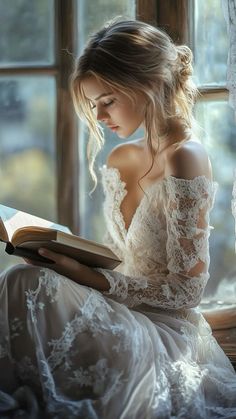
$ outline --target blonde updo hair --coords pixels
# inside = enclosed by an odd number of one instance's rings
[[[135,104],[135,92],[142,93],[147,100],[144,124],[148,145],[153,156],[152,139],[158,140],[168,135],[170,121],[177,118],[185,130],[191,130],[193,121],[192,110],[197,90],[191,80],[192,70],[192,51],[186,46],[176,46],[165,32],[143,22],[134,20],[108,22],[101,30],[91,36],[82,54],[77,61],[71,79],[71,89],[74,106],[80,118],[86,120],[90,133],[87,151],[88,155],[90,172],[96,184],[96,176],[93,169],[96,156],[104,142],[103,132],[82,89],[82,81],[89,76],[94,76],[113,90],[117,90],[129,96]]]

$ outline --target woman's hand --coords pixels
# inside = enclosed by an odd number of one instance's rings
[[[24,260],[28,263],[37,266],[41,266],[46,267],[53,270],[59,274],[65,276],[78,283],[82,285],[88,286],[102,291],[106,291],[110,288],[109,284],[107,280],[102,274],[97,272],[91,268],[78,262],[78,261],[62,254],[57,253],[45,248],[41,248],[38,250],[38,254],[52,261],[54,263],[40,262],[25,258]]]

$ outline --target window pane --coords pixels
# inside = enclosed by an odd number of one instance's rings
[[[17,66],[25,65],[52,64],[54,61],[54,12],[55,6],[53,0],[17,0],[0,1],[0,67]]]
[[[81,125],[79,136],[80,168],[80,234],[90,239],[101,241],[105,230],[104,221],[102,211],[103,194],[100,182],[90,198],[89,193],[93,187],[93,183],[89,174],[86,154],[87,136]],[[116,16],[122,16],[131,18],[135,17],[135,0],[123,0],[118,2],[115,0],[91,0],[81,1],[78,1],[78,25],[79,29],[78,40],[79,38],[78,50],[81,51],[89,33],[93,32],[98,29],[108,20]],[[104,128],[104,132],[106,141],[103,149],[97,158],[97,169],[96,171],[99,178],[99,172],[98,168],[104,164],[107,156],[112,148],[119,143],[119,139],[116,134],[111,133],[108,129]],[[133,139],[141,135],[140,130],[129,139]]]
[[[228,44],[227,27],[220,0],[217,1],[213,0],[194,0],[194,28],[193,45],[195,61],[195,70],[194,68],[195,79],[198,85],[226,85],[226,70],[227,62]]]
[[[12,207],[52,220],[56,220],[56,187],[55,164],[55,114],[56,110],[55,95],[55,80],[50,77],[28,77],[6,78],[1,77],[0,82],[0,123],[1,127],[0,134],[0,200],[1,204]],[[15,263],[17,258],[7,256],[1,252],[1,270],[6,266],[2,264],[4,258],[4,264]]]
[[[236,155],[236,126],[234,120],[234,113],[226,101],[202,101],[196,107],[196,116],[198,121],[203,128],[202,133],[202,140],[208,151],[212,162],[214,179],[219,183],[214,209],[211,214],[211,223],[214,227],[210,239],[211,259],[210,272],[211,278],[207,286],[206,295],[212,293],[216,288],[219,281],[227,276],[235,275],[236,271],[235,266],[234,239],[234,220],[231,211],[232,188],[233,182],[233,171],[235,167]]]
[[[78,36],[78,48],[80,52],[88,37],[88,35],[97,30],[107,21],[117,16],[122,16],[125,18],[129,17],[135,18],[135,0],[120,0],[119,2],[115,0],[77,0],[78,8],[78,27],[79,31]]]

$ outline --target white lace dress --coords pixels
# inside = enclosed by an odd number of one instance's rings
[[[104,207],[108,230],[107,240],[123,262],[116,271],[101,270],[110,283],[110,291],[102,293],[78,284],[49,270],[21,264],[2,274],[0,281],[0,418],[13,418],[150,419],[165,419],[236,418],[236,375],[229,361],[212,336],[210,328],[196,308],[200,300],[208,278],[209,253],[208,248],[209,224],[209,212],[213,203],[216,186],[203,176],[190,180],[177,179],[171,176],[152,185],[144,196],[127,232],[120,208],[126,190],[117,170],[104,167],[102,171],[106,198]]]

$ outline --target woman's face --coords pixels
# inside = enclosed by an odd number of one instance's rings
[[[113,90],[93,76],[85,78],[82,82],[82,88],[86,97],[89,101],[98,121],[102,122],[114,132],[116,132],[119,137],[124,138],[128,137],[137,130],[144,120],[144,115],[146,104],[141,94],[136,96],[136,103],[134,104],[130,98],[123,93],[117,90]]]

